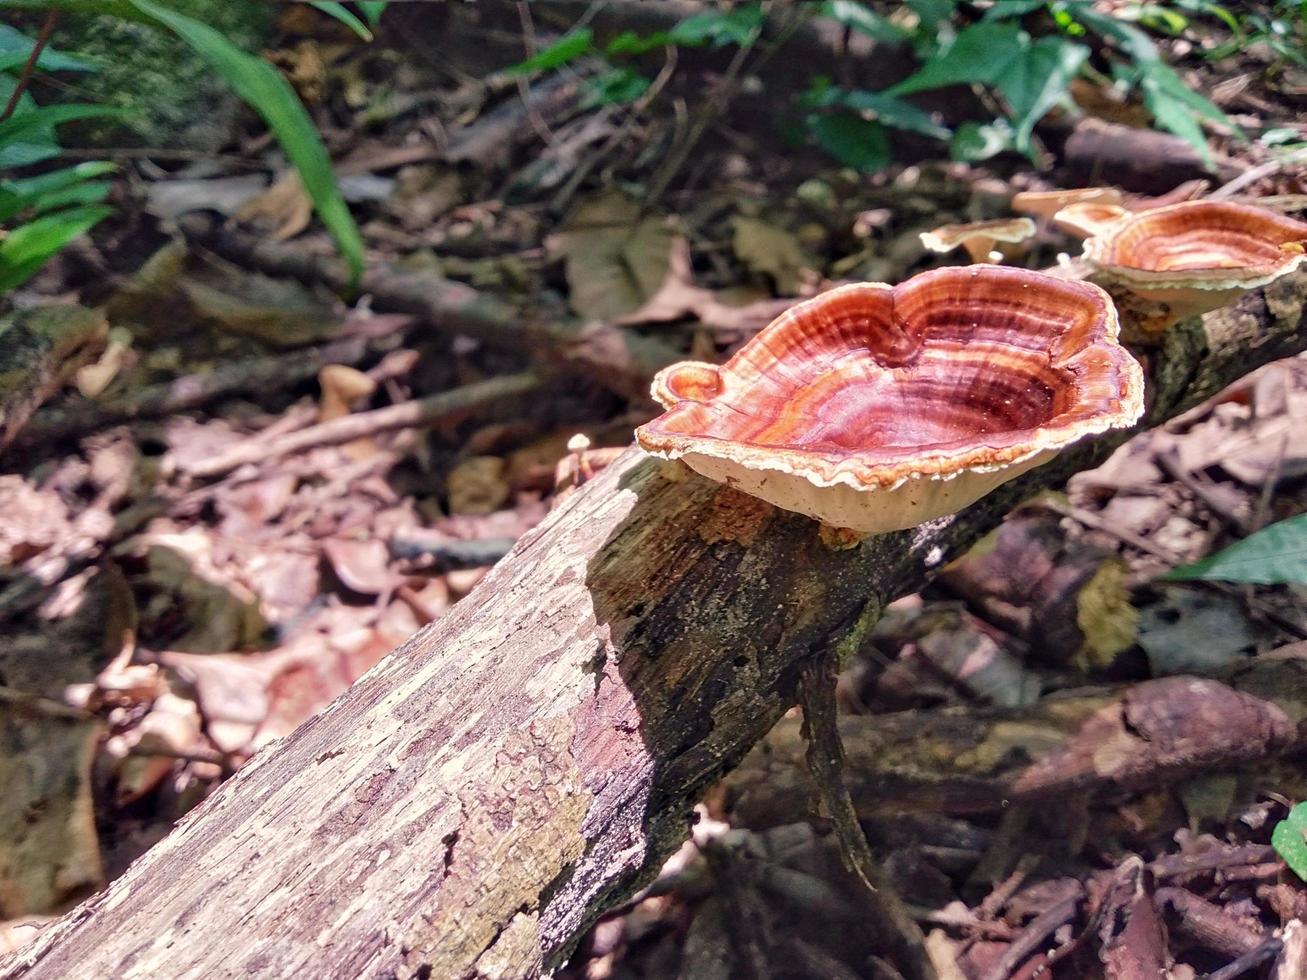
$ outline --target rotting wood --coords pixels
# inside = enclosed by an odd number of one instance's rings
[[[0,965],[0,980],[80,976],[533,976],[561,963],[588,923],[653,877],[665,857],[682,842],[693,803],[762,737],[793,702],[805,666],[866,624],[865,610],[919,588],[931,572],[994,526],[1015,502],[1105,458],[1122,436],[1079,445],[951,518],[837,548],[825,542],[814,523],[629,451],[563,503],[450,612],[391,654],[318,716],[260,754],[118,880]],[[1307,273],[1299,273],[1179,331],[1150,360],[1153,378],[1149,425],[1165,421],[1262,363],[1307,348],[1303,319]]]

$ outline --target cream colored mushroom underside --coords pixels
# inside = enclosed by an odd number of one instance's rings
[[[830,526],[868,533],[878,533],[914,527],[927,521],[959,511],[1020,474],[1052,459],[1058,451],[1049,449],[1017,463],[987,472],[969,471],[947,480],[922,476],[912,477],[890,490],[861,490],[842,484],[820,488],[803,477],[781,471],[750,469],[734,461],[697,453],[687,453],[678,457],[688,466],[705,477],[771,503],[780,508],[810,516]]]

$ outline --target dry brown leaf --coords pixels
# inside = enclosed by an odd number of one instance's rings
[[[736,255],[750,270],[769,276],[773,281],[779,294],[789,296],[798,295],[805,280],[816,280],[815,264],[792,233],[758,219],[740,216],[733,219],[733,248]]]
[[[360,540],[338,539],[327,539],[322,542],[323,553],[339,580],[352,591],[367,595],[379,595],[390,591],[397,585],[399,578],[390,568],[389,554],[386,545],[379,539]]]
[[[641,219],[639,206],[620,192],[611,190],[578,204],[556,239],[557,248],[565,258],[565,273],[570,288],[569,303],[581,317],[593,320],[610,320],[636,309],[659,289],[666,276],[671,249],[678,237],[668,217],[652,214]]]
[[[454,515],[486,515],[498,510],[509,498],[511,492],[507,477],[505,459],[493,456],[478,456],[463,460],[452,469],[448,476],[449,511]]]
[[[282,241],[295,237],[307,228],[312,218],[312,203],[297,172],[292,170],[282,175],[267,190],[243,204],[234,214],[233,219],[238,223],[252,225],[253,229],[273,241]]]
[[[179,755],[190,754],[203,747],[199,712],[195,702],[166,692],[153,703],[148,713],[129,730],[108,740],[106,750],[121,759],[118,769],[116,801],[119,806],[125,806],[147,795],[176,767]]]

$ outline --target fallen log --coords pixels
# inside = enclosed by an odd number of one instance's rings
[[[528,533],[471,595],[388,657],[317,717],[261,753],[104,892],[75,909],[0,965],[0,980],[78,976],[535,976],[561,963],[588,924],[654,876],[664,858],[683,840],[693,803],[764,735],[792,703],[805,668],[833,648],[850,649],[866,635],[886,601],[919,588],[932,571],[970,545],[1021,498],[1100,461],[1124,436],[1076,446],[956,516],[849,544],[808,521],[629,450]],[[1150,426],[1165,421],[1262,363],[1306,349],[1307,271],[1248,295],[1234,307],[1179,326],[1151,357]]]
[[[845,780],[860,818],[908,810],[961,814],[997,812],[1011,805],[1155,788],[1199,772],[1247,767],[1304,746],[1296,726],[1307,714],[1307,644],[1297,644],[1282,655],[1257,657],[1217,678],[1169,677],[1125,687],[1068,695],[1018,709],[952,707],[881,715],[845,715],[838,720],[845,751]],[[813,788],[804,758],[807,747],[796,719],[783,719],[725,781],[731,817],[754,830],[802,820],[812,813]]]

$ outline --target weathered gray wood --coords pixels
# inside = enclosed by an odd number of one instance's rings
[[[851,544],[812,523],[630,451],[527,535],[470,597],[388,657],[319,716],[258,756],[111,887],[57,922],[32,945],[0,964],[0,979],[69,977],[394,976],[531,976],[559,963],[586,924],[651,877],[684,835],[691,806],[709,785],[743,757],[792,703],[804,664],[832,646],[856,645],[889,599],[919,588],[930,572],[983,534],[1022,496],[1101,460],[1110,444],[1080,445],[957,517]],[[1246,298],[1239,306],[1178,329],[1164,350],[1150,353],[1152,425],[1172,416],[1263,362],[1307,348],[1303,319],[1307,272]]]

